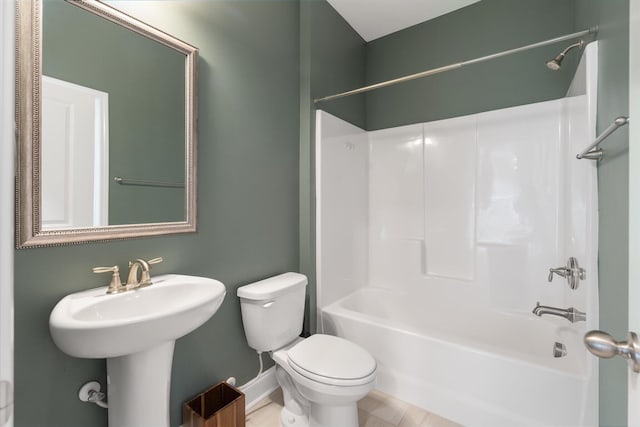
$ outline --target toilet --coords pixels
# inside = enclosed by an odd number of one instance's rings
[[[269,352],[276,365],[276,377],[283,391],[284,407],[281,413],[281,426],[286,427],[358,427],[357,402],[373,389],[376,379],[376,361],[367,351],[345,339],[328,335],[318,334],[305,338],[298,337],[302,330],[307,279],[303,274],[289,272],[238,288],[237,294],[240,299],[244,329],[249,346],[259,352]]]

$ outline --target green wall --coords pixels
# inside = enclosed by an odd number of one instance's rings
[[[112,179],[116,176],[179,183],[185,181],[184,154],[185,127],[184,104],[185,97],[184,80],[185,73],[184,55],[61,0],[45,0],[43,4],[43,74],[108,93],[109,97],[109,224],[147,223],[185,220],[184,188],[125,186],[118,184]]]
[[[311,63],[310,72],[311,84],[309,90],[312,100],[327,95],[352,89],[366,83],[365,69],[366,43],[357,33],[332,7],[326,0],[304,0],[309,15],[310,47],[309,45]],[[359,127],[364,127],[366,123],[364,96],[353,96],[320,105],[318,108],[337,116]]]
[[[300,271],[308,275],[310,283],[309,290],[308,312],[306,330],[315,331],[316,290],[315,283],[315,130],[315,106],[312,100],[326,95],[351,89],[365,84],[365,42],[325,0],[300,0],[300,55],[301,61],[300,92]],[[356,96],[321,105],[319,107],[360,127],[365,126],[365,105],[363,96]]]
[[[92,266],[118,264],[123,271],[129,259],[164,256],[165,262],[154,267],[153,274],[180,273],[217,278],[227,285],[227,296],[220,310],[202,327],[177,341],[174,358],[171,395],[171,425],[181,425],[181,403],[216,382],[234,374],[241,384],[254,376],[258,369],[257,357],[245,341],[236,289],[240,285],[278,273],[298,270],[299,262],[299,155],[299,6],[296,0],[221,0],[215,1],[130,1],[117,4],[128,12],[200,48],[201,58],[199,72],[198,233],[63,247],[21,250],[15,252],[15,419],[17,427],[70,427],[107,426],[106,410],[79,401],[76,395],[80,386],[90,379],[105,381],[105,361],[70,358],[56,348],[49,335],[48,316],[56,302],[69,293],[103,285],[107,278],[90,273]]]
[[[106,425],[106,411],[77,401],[77,388],[87,380],[97,378],[104,382],[105,362],[70,358],[59,351],[50,339],[47,323],[51,309],[63,295],[103,284],[103,278],[90,274],[91,266],[119,264],[122,270],[130,258],[163,256],[166,261],[153,269],[155,274],[171,272],[215,277],[227,285],[227,299],[212,320],[177,342],[173,369],[171,407],[173,427],[180,424],[180,403],[215,382],[234,374],[242,384],[257,372],[256,354],[245,343],[236,291],[237,286],[290,269],[310,274],[308,313],[315,313],[315,276],[313,98],[530,43],[600,23],[600,46],[599,130],[628,108],[625,25],[628,0],[488,0],[366,44],[324,0],[197,0],[191,1],[137,1],[115,2],[118,7],[200,48],[198,233],[76,246],[16,251],[16,427],[71,427]],[[559,73],[549,72],[543,63],[564,46],[554,46],[391,88],[321,105],[323,109],[370,130],[478,112],[563,97],[577,62],[570,55]],[[612,139],[608,157],[600,166],[601,265],[602,325],[610,325],[610,332],[622,337],[626,331],[626,177],[628,173],[625,130]],[[612,389],[603,381],[600,391],[610,390],[614,397],[601,397],[601,425],[623,425],[625,417],[614,417],[624,399],[623,379]],[[627,375],[623,363],[608,362],[615,375]],[[48,398],[34,400],[34,384],[38,384],[37,394]],[[307,330],[315,330],[315,322],[307,322]]]
[[[628,189],[629,169],[628,146],[628,126],[614,133],[603,145],[605,153],[604,159],[598,164],[599,210],[599,262],[600,328],[622,340],[628,332]],[[629,0],[577,0],[576,26],[580,28],[596,24],[599,28],[598,113],[597,132],[601,132],[610,125],[613,119],[621,115],[628,115],[629,107]],[[627,376],[629,369],[622,360],[600,360],[600,427],[625,426],[627,422]]]
[[[484,0],[467,7],[370,42],[366,51],[366,76],[368,85],[374,83],[507,50],[569,33],[574,32],[574,1],[542,0]],[[564,97],[577,63],[574,56],[569,55],[560,71],[552,72],[546,68],[545,62],[567,46],[566,42],[466,67],[461,69],[370,92],[366,95],[366,130],[373,130],[470,114]]]

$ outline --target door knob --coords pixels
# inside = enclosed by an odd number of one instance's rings
[[[637,336],[634,332],[629,332],[627,341],[615,341],[612,336],[602,331],[594,330],[585,334],[584,339],[584,343],[589,352],[600,358],[610,358],[619,355],[628,361],[634,372],[640,372],[640,342]]]

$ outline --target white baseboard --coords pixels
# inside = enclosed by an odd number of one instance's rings
[[[268,396],[279,387],[275,373],[275,366],[274,366],[264,372],[260,378],[255,382],[247,387],[238,387],[245,395],[245,402],[246,412],[249,412],[255,405]]]

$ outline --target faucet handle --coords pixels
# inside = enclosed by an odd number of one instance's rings
[[[552,282],[554,273],[566,279],[570,288],[574,290],[578,288],[580,281],[586,279],[585,269],[580,267],[576,258],[570,256],[565,267],[551,268],[549,270],[548,282]]]
[[[119,272],[119,267],[117,266],[113,266],[111,267],[93,267],[92,269],[93,273],[100,273],[115,272]]]
[[[149,270],[143,270],[142,273],[142,278],[141,282],[145,284],[151,284],[151,282],[150,267]],[[163,258],[161,257],[157,257],[147,261],[147,265],[152,265],[157,264],[163,262]]]
[[[568,272],[566,267],[561,267],[557,268],[550,268],[549,271],[548,282],[552,282],[554,273],[564,278],[566,278]]]
[[[112,277],[107,290],[108,294],[121,292],[127,289],[122,285],[119,273],[119,269],[118,265],[110,267],[95,267],[92,269],[93,273],[112,273]]]

